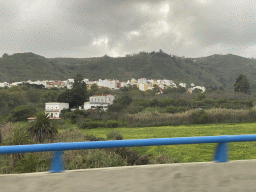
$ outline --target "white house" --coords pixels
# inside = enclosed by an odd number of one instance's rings
[[[142,78],[138,79],[138,81],[139,85],[141,82],[141,84],[145,84],[147,81],[147,79],[145,78]]]
[[[194,91],[194,89],[201,89],[203,93],[204,91],[205,93],[205,87],[201,86],[196,86],[192,88],[192,91]]]
[[[69,103],[45,103],[45,114],[49,113],[49,116],[52,118],[59,118],[60,116],[61,110],[66,109],[70,108],[69,107]]]
[[[144,91],[148,90],[148,84],[144,83],[139,83],[139,90]]]
[[[186,88],[186,83],[179,83],[180,86]]]
[[[6,87],[4,86],[10,87],[9,83],[5,82],[4,83],[0,83],[0,87]]]
[[[92,96],[89,98],[90,100],[89,102],[85,102],[84,105],[84,110],[93,109],[97,107],[99,107],[103,109],[103,110],[107,110],[108,106],[108,105],[113,104],[114,96],[109,94],[107,95],[96,95]]]

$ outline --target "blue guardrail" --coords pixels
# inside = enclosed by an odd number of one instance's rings
[[[213,158],[212,158],[214,162],[227,162],[228,158],[227,151],[227,143],[231,142],[235,142],[256,141],[256,134],[250,135],[231,135],[213,136],[191,137],[167,138],[146,139],[126,140],[97,141],[78,142],[62,143],[38,144],[24,145],[0,146],[0,154],[25,153],[33,152],[37,152],[54,151],[49,171],[50,173],[60,172],[64,171],[63,151],[68,150],[91,149],[111,148],[126,147],[152,146],[159,145],[169,145],[190,144],[213,143],[218,143],[214,151]]]

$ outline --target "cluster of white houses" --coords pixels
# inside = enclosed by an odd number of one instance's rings
[[[96,95],[92,96],[89,98],[89,102],[85,102],[84,105],[79,107],[80,110],[83,110],[94,109],[98,107],[103,109],[105,112],[108,108],[108,105],[113,104],[114,96],[109,94],[107,95]],[[69,103],[64,103],[58,102],[60,103],[53,102],[51,103],[45,103],[45,114],[49,114],[50,118],[59,118],[60,116],[61,110],[70,108],[69,107]]]
[[[163,89],[170,87],[177,87],[177,86],[172,80],[160,79],[160,80],[141,78],[137,80],[133,78],[132,79],[127,81],[128,82],[122,82],[118,80],[112,79],[114,80],[108,79],[99,79],[99,81],[89,81],[89,79],[85,79],[83,80],[87,85],[88,89],[90,89],[91,85],[96,84],[99,88],[106,87],[112,90],[118,89],[129,85],[135,85],[142,91],[152,90],[154,87],[154,85],[157,85],[161,93]],[[67,79],[69,80],[62,81],[50,80],[38,81],[32,82],[31,80],[19,82],[15,82],[10,84],[6,82],[2,83],[0,83],[0,87],[5,87],[5,86],[9,87],[16,86],[23,83],[42,85],[46,88],[64,88],[71,89],[74,82],[74,79]],[[189,89],[188,87],[188,91],[188,92],[192,93],[193,90],[197,88],[202,90],[202,92],[205,92],[205,87],[199,86],[195,86],[192,82]],[[187,87],[186,83],[179,83],[179,86],[186,88],[187,88]]]

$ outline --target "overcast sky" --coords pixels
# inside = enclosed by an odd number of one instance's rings
[[[74,1],[64,0],[0,0],[0,56],[6,53],[11,55],[15,53],[30,52],[49,58],[60,57],[86,58],[93,57],[100,57],[106,54],[113,57],[124,56],[127,54],[137,53],[143,51],[149,52],[162,50],[166,53],[179,56],[192,57],[202,57],[217,54],[233,54],[245,57],[256,57],[256,34],[255,30],[256,24],[256,4],[255,0],[146,0],[121,0],[117,1],[103,0],[78,0]]]

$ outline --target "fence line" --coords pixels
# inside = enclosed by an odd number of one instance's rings
[[[22,145],[4,146],[0,146],[0,154],[24,153],[35,152],[54,151],[50,167],[50,172],[61,172],[64,170],[63,151],[68,150],[91,149],[111,148],[128,147],[150,146],[159,145],[170,145],[191,144],[214,143],[218,143],[214,151],[213,158],[213,162],[227,162],[228,157],[227,152],[228,151],[227,146],[227,142],[235,142],[256,141],[256,134],[252,134],[250,135],[232,135],[212,136],[190,137],[166,138],[146,139],[124,140],[98,141],[77,142],[61,143],[39,144]]]

